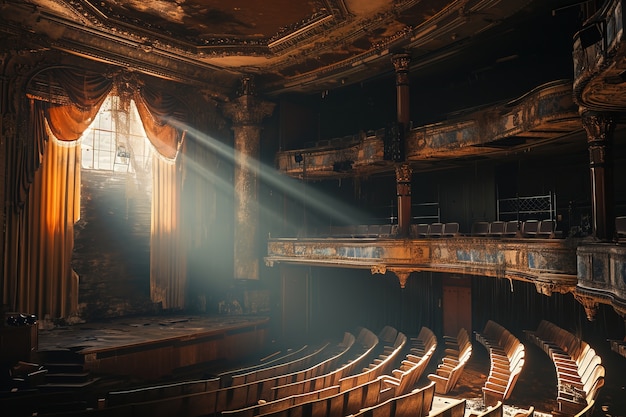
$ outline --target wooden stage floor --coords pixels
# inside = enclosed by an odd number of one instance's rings
[[[220,361],[235,361],[250,355],[256,355],[264,348],[269,330],[269,318],[261,316],[214,316],[189,315],[155,316],[133,317],[54,328],[50,330],[38,330],[38,356],[42,362],[51,360],[54,356],[63,357],[63,353],[70,353],[84,362],[84,369],[97,373],[119,375],[128,375],[145,379],[156,379],[166,376],[179,369],[199,364]]]

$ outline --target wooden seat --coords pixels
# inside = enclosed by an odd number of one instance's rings
[[[394,369],[391,375],[383,375],[384,387],[383,399],[394,397],[405,394],[411,391],[427,367],[436,349],[437,345],[436,338],[430,329],[423,327],[420,333],[424,338],[424,354],[420,356],[412,354],[413,348],[409,351],[398,369]]]
[[[430,224],[428,232],[428,237],[433,237],[437,238],[443,236],[444,228],[444,224],[439,222],[434,223]]]
[[[415,228],[414,237],[419,238],[424,238],[428,237],[430,225],[429,224],[421,223],[422,224],[413,225],[411,226],[415,226]]]
[[[371,406],[361,409],[358,413],[351,415],[354,417],[358,416],[363,417],[427,417],[430,413],[434,396],[434,382],[424,387],[415,389],[402,395],[396,396]],[[333,417],[334,415],[328,416]]]
[[[509,221],[505,222],[503,236],[508,237],[517,237],[519,234],[519,225],[517,221],[515,220],[511,220],[513,221]]]
[[[442,236],[445,237],[451,237],[458,236],[459,234],[459,223],[455,222],[447,222],[449,223],[444,223]]]
[[[601,363],[601,359],[589,345],[571,333],[546,320],[542,320],[535,331],[525,331],[527,338],[543,350],[552,360],[556,370],[557,380],[557,400],[559,407],[559,412],[570,415],[578,414],[596,400],[599,389],[604,385],[605,369]]]
[[[484,404],[490,406],[495,404],[499,401],[503,401],[509,398],[521,372],[524,364],[525,349],[522,343],[504,327],[493,321],[489,320],[486,324],[482,333],[476,333],[476,340],[480,342],[489,352],[491,365],[489,375],[485,384],[482,389],[484,397]]]
[[[496,237],[500,237],[504,235],[505,227],[505,222],[501,221],[494,221],[490,223],[489,228],[489,236]]]
[[[551,219],[545,219],[540,221],[537,232],[537,237],[548,238],[553,238],[557,235],[555,233],[556,225],[556,221]]]
[[[527,220],[523,222],[522,223],[521,228],[521,232],[523,237],[537,237],[540,222],[538,220],[530,219],[532,220]]]
[[[471,356],[472,350],[472,346],[468,336],[466,340],[457,337],[457,344],[456,348],[445,348],[445,354],[437,368],[433,374],[429,374],[428,378],[436,383],[435,392],[439,394],[446,394],[453,389],[464,369],[467,362]],[[463,329],[466,334],[467,332]]]

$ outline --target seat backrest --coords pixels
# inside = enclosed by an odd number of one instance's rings
[[[456,236],[459,232],[459,223],[455,222],[448,222],[450,223],[445,223],[443,227],[443,235],[447,237]]]
[[[505,228],[505,222],[501,221],[494,221],[490,223],[489,230],[489,235],[492,236],[501,236],[504,234]]]
[[[516,236],[518,232],[518,222],[515,220],[511,220],[513,221],[508,221],[505,223],[504,234],[506,236]]]
[[[424,393],[424,389],[417,389],[406,394],[398,396],[396,398],[395,417],[408,417],[417,416],[417,409],[421,410],[423,407]]]
[[[415,237],[427,237],[429,233],[429,229],[431,225],[422,223],[423,224],[417,224],[415,228]]]
[[[443,227],[444,227],[443,223],[435,222],[437,223],[432,223],[429,228],[428,235],[430,237],[441,237],[443,234]]]
[[[431,381],[428,385],[422,388],[424,395],[422,407],[422,416],[428,416],[432,407],[435,391],[435,382]]]
[[[538,236],[547,237],[551,237],[554,232],[556,227],[556,223],[555,220],[549,219],[545,219],[540,221],[538,228],[537,233]]]
[[[537,220],[527,220],[522,223],[522,232],[523,236],[528,237],[536,237],[539,227],[539,221]]]

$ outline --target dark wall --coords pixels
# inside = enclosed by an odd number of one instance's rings
[[[443,321],[441,306],[443,283],[446,273],[418,272],[410,274],[404,289],[400,287],[397,276],[390,272],[383,274],[371,274],[369,270],[346,269],[327,267],[302,267],[290,266],[288,270],[284,303],[295,310],[283,317],[290,338],[321,340],[363,326],[377,333],[384,325],[389,325],[409,335],[416,335],[423,325],[442,335]],[[535,329],[542,319],[549,320],[573,333],[598,343],[605,343],[606,338],[619,339],[624,338],[624,328],[622,319],[610,306],[600,305],[596,321],[588,320],[583,306],[570,294],[555,293],[549,296],[538,293],[534,284],[526,282],[479,276],[471,276],[472,329],[467,331],[481,331],[488,320],[496,321],[518,336],[523,338],[523,330]]]
[[[75,226],[75,244],[73,266],[79,277],[79,302],[81,318],[88,320],[154,312],[154,307],[150,300],[150,273],[149,269],[150,251],[150,216],[151,202],[147,184],[138,184],[134,176],[124,173],[82,170],[81,203],[81,218]]]

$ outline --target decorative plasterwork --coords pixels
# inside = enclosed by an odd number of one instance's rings
[[[603,243],[585,244],[577,247],[577,279],[576,294],[590,298],[600,303],[609,304],[621,315],[626,316],[626,246]]]
[[[570,241],[558,239],[541,239],[543,240],[472,238],[447,238],[427,240],[393,239],[378,240],[348,239],[271,239],[268,243],[268,253],[265,259],[267,264],[285,263],[305,265],[331,266],[367,269],[374,273],[383,273],[389,271],[428,271],[458,273],[528,281],[537,284],[538,291],[548,295],[554,292],[571,292],[576,286],[576,250]]]
[[[606,3],[604,9],[593,17],[574,37],[574,50],[573,54],[575,82],[573,87],[574,97],[577,104],[586,109],[598,111],[626,111],[626,43],[624,39],[624,0],[614,0]]]
[[[571,83],[567,81],[560,81],[541,86],[516,100],[505,105],[498,105],[442,123],[416,127],[407,133],[406,144],[406,161],[429,161],[456,158],[471,155],[496,155],[503,150],[496,146],[497,141],[512,137],[528,137],[535,141],[546,141],[559,138],[565,133],[582,130],[578,107],[573,102],[571,95]],[[277,155],[278,169],[294,177],[301,177],[302,166],[293,163],[295,154],[307,153],[307,176],[332,178],[343,175],[333,170],[333,164],[345,158],[344,153],[350,151],[353,162],[353,174],[391,171],[396,166],[384,160],[384,134],[377,133],[359,141],[356,145],[351,142],[342,147],[340,141],[336,148],[329,149],[324,143],[317,148],[311,148],[281,152]],[[529,144],[523,143],[519,147],[528,148]],[[504,152],[511,152],[513,148],[507,148]]]
[[[373,72],[387,71],[391,66],[388,55],[394,50],[409,48],[412,54],[434,56],[438,50],[457,44],[462,45],[461,41],[500,23],[507,17],[519,11],[520,0],[458,0],[447,2],[407,0],[396,1],[372,0],[366,3],[353,0],[317,0],[306,2],[242,0],[241,7],[228,2],[215,2],[162,0],[158,2],[137,2],[129,0],[5,0],[0,6],[0,31],[6,33],[15,32],[32,38],[38,45],[68,52],[75,55],[194,85],[211,85],[225,95],[243,73],[253,73],[264,77],[261,91],[267,96],[287,91],[302,92],[317,91],[342,79],[348,83],[356,83],[370,77]]]

